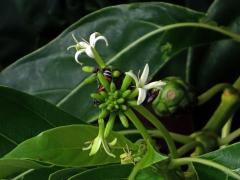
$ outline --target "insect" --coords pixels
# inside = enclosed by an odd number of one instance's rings
[[[121,163],[122,164],[127,164],[131,163],[135,164],[136,162],[134,156],[130,150],[127,144],[126,146],[126,150],[124,147],[123,149],[124,153],[120,155]]]
[[[112,73],[111,69],[107,68],[104,68],[102,71],[105,79],[110,83],[112,80]],[[103,85],[101,85],[98,81],[98,86],[97,91],[100,92],[104,91],[105,89]],[[95,99],[94,99],[93,103],[96,107],[97,106],[101,104],[101,102]],[[95,73],[99,72],[101,70],[97,68],[95,71]]]
[[[112,78],[112,72],[109,68],[105,68],[101,71],[103,71],[104,78],[109,82],[111,82]],[[98,82],[98,92],[104,91],[104,87],[100,84]],[[97,71],[99,71],[98,69]]]

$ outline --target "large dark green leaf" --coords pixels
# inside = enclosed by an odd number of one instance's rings
[[[49,180],[65,180],[69,178],[70,177],[74,176],[74,175],[79,173],[83,171],[84,171],[84,169],[76,168],[64,168],[66,169],[62,169],[57,171],[53,173],[49,176]]]
[[[195,51],[193,60],[195,61],[196,70],[192,72],[191,76],[195,78],[195,83],[198,88],[202,90],[206,89],[215,84],[221,82],[234,82],[239,75],[239,71],[240,63],[239,59],[240,53],[240,43],[237,43],[231,40],[222,40],[224,41],[217,42],[206,48],[199,50]],[[215,0],[213,4],[210,7],[207,14],[207,19],[210,21],[214,21],[220,25],[226,26],[230,30],[237,33],[240,33],[240,10],[239,12],[240,0],[228,0],[230,1],[222,0]]]
[[[240,168],[239,170],[240,165],[239,156],[240,143],[236,143],[225,148],[212,152],[206,154],[200,157],[202,158],[210,160],[216,162],[225,166],[234,171],[239,173]],[[199,179],[205,179],[218,180],[233,179],[229,177],[228,176],[228,175],[221,171],[211,167],[205,165],[195,164],[194,164],[196,171],[198,175]]]
[[[50,168],[42,168],[36,169],[30,172],[23,176],[22,175],[22,180],[48,180],[50,175],[51,174],[60,169],[62,168],[58,167],[52,167]]]
[[[99,165],[119,162],[120,160],[119,155],[123,153],[122,147],[126,147],[126,143],[130,149],[136,149],[137,147],[123,136],[117,133],[112,133],[108,140],[108,141],[112,140],[116,137],[118,140],[116,145],[112,149],[112,153],[116,154],[116,158],[111,157],[105,153],[102,148],[96,155],[89,156],[89,151],[83,151],[82,148],[86,146],[84,143],[92,140],[97,136],[98,130],[96,127],[87,125],[70,125],[68,126],[58,127],[41,133],[37,136],[25,141],[19,145],[13,150],[2,158],[15,158],[20,159],[24,158],[31,159],[56,165],[68,167],[83,167]]]
[[[0,156],[8,152],[21,142],[36,135],[41,132],[45,130],[59,126],[71,124],[78,124],[82,123],[80,120],[70,115],[59,109],[53,105],[41,99],[18,91],[5,87],[0,86],[0,148]]]
[[[136,179],[137,180],[164,180],[164,177],[157,172],[157,169],[155,169],[151,167],[147,168],[146,168],[142,170],[137,174]]]
[[[121,165],[117,164],[119,165],[113,165],[100,167],[88,170],[75,175],[69,178],[69,180],[89,179],[94,180],[100,180],[98,179],[105,180],[110,180],[108,179],[114,180],[127,179],[131,171],[132,167],[132,165]]]
[[[33,169],[50,168],[50,166],[44,165],[33,161],[21,159],[0,159],[0,177],[1,179],[6,178],[12,178],[21,174],[21,173],[25,173],[35,170]]]
[[[161,3],[139,3],[137,4],[124,5],[106,8],[91,14],[81,19],[48,45],[29,55],[21,59],[2,72],[0,76],[0,83],[12,87],[22,90],[45,99],[53,103],[74,115],[80,117],[86,121],[94,120],[96,116],[94,108],[89,96],[96,86],[84,86],[82,82],[87,75],[81,71],[80,66],[74,62],[73,51],[67,52],[66,48],[74,43],[71,34],[74,33],[77,37],[81,36],[87,39],[92,32],[97,31],[101,33],[108,38],[110,46],[107,48],[102,44],[98,44],[97,48],[108,64],[112,64],[115,67],[124,71],[131,69],[136,70],[142,69],[145,63],[149,63],[151,70],[150,78],[157,73],[173,56],[190,46],[195,46],[214,41],[223,38],[227,38],[226,34],[233,36],[237,39],[240,37],[215,26],[196,22],[205,15],[182,7]],[[172,44],[172,49],[167,55],[162,52],[160,48],[167,43]],[[81,60],[88,65],[90,60],[85,56]]]

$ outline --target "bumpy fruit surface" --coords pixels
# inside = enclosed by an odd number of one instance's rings
[[[194,102],[194,96],[189,87],[183,80],[177,77],[168,77],[162,80],[166,83],[159,92],[158,96],[153,100],[152,106],[156,114],[160,116],[164,116],[169,115],[175,112],[179,109],[182,109],[186,107]]]

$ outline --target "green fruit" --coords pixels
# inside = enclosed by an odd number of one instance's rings
[[[189,87],[184,81],[177,77],[168,77],[162,80],[166,83],[160,90],[158,95],[154,100],[152,104],[152,106],[156,114],[160,116],[164,116],[169,115],[175,112],[179,109],[185,108],[187,106],[193,103],[194,101],[194,96]]]

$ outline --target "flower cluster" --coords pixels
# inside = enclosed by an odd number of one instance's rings
[[[116,156],[110,151],[110,147],[115,145],[117,143],[117,139],[113,139],[109,144],[106,140],[113,128],[115,120],[119,119],[124,127],[128,128],[129,125],[127,112],[130,107],[140,105],[146,100],[148,90],[153,89],[161,90],[159,89],[166,84],[162,81],[158,81],[147,83],[148,79],[149,71],[149,66],[150,65],[146,64],[142,73],[141,77],[137,77],[132,71],[126,72],[123,79],[118,75],[116,78],[112,76],[113,72],[110,68],[105,68],[105,64],[95,48],[96,42],[100,40],[106,41],[105,42],[108,47],[108,42],[106,38],[99,33],[95,32],[96,33],[91,34],[88,43],[85,39],[79,43],[73,34],[73,38],[76,43],[77,44],[69,47],[70,48],[74,47],[76,49],[75,58],[76,62],[82,65],[82,63],[78,61],[79,54],[85,53],[91,58],[95,59],[99,67],[95,73],[92,68],[89,68],[89,66],[84,66],[83,70],[91,69],[99,84],[98,90],[96,93],[92,93],[91,96],[95,101],[100,111],[98,118],[99,130],[98,136],[92,141],[86,142],[87,147],[83,148],[83,150],[90,150],[90,155],[96,154],[102,145],[103,148],[108,155],[112,157]],[[126,159],[123,153],[121,157],[122,159]],[[125,156],[130,154],[125,152]],[[106,118],[107,120],[106,127],[105,122]],[[120,85],[116,82],[120,81]],[[131,82],[135,81],[135,85]]]

